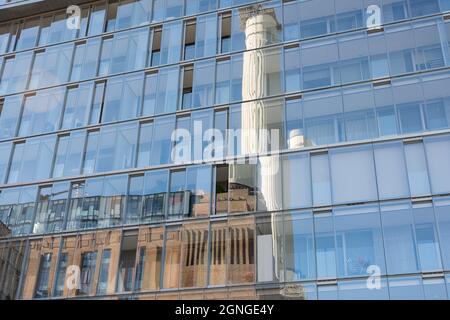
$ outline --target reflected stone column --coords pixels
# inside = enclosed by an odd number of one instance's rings
[[[245,30],[246,42],[246,50],[251,50],[244,53],[243,62],[242,99],[249,102],[242,103],[241,118],[241,127],[242,131],[241,142],[241,151],[243,155],[254,155],[270,151],[269,144],[272,133],[267,133],[267,110],[271,103],[260,100],[268,94],[267,72],[266,68],[269,62],[264,50],[257,49],[271,44],[277,39],[279,26],[273,9],[265,9],[258,5],[254,5],[240,10],[241,28]],[[260,165],[258,174],[260,190],[266,208],[270,211],[276,211],[282,209],[281,176],[280,158],[278,154],[260,158]],[[275,223],[276,215],[272,214],[272,250],[275,263],[273,273],[280,280],[280,274],[278,269],[279,261],[277,238],[280,233],[277,229],[282,227]],[[269,266],[265,265],[265,254],[263,260],[264,268],[272,268],[272,261]],[[238,177],[243,174],[234,170],[230,170]],[[267,256],[267,263],[273,256]],[[258,279],[258,281],[264,281],[273,279]],[[229,181],[233,181],[232,175]]]

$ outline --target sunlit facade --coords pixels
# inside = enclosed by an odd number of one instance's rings
[[[204,0],[113,0],[92,2],[84,0],[0,0],[0,299],[423,299],[450,299],[450,0],[307,0],[300,1]],[[378,6],[382,25],[368,27],[369,6]],[[79,5],[79,21],[66,13],[69,5]],[[80,22],[69,28],[68,21]],[[173,136],[180,130],[188,135]]]

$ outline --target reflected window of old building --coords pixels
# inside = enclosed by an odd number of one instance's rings
[[[69,184],[65,182],[59,183],[52,186],[40,188],[39,193],[38,203],[36,216],[33,229],[33,233],[49,233],[62,231],[65,214],[68,206]]]
[[[42,255],[40,260],[38,276],[36,284],[35,294],[34,297],[37,298],[45,298],[49,296],[49,287],[50,269],[52,257],[52,253],[47,253],[43,255]]]
[[[181,227],[170,227],[166,229],[165,236],[165,254],[163,268],[164,272],[163,279],[163,288],[172,289],[179,288],[180,283],[181,261],[182,235],[182,231]]]
[[[15,241],[5,241],[0,243],[0,300],[15,300],[19,290],[19,281],[22,275],[22,264],[24,260],[25,251],[27,242],[24,240],[19,240]]]
[[[80,287],[77,291],[77,295],[90,295],[91,293],[93,283],[96,270],[97,252],[86,252],[81,255],[80,278]]]
[[[101,259],[100,266],[99,276],[97,284],[97,295],[99,295],[106,294],[107,290],[108,283],[109,277],[109,273],[111,254],[111,250],[109,249],[105,249],[107,250],[103,250]]]
[[[161,220],[165,218],[166,207],[166,203],[168,187],[169,172],[166,170],[160,170],[156,171],[151,171],[146,173],[145,178],[145,183],[143,197],[143,210],[141,219],[144,222]]]
[[[189,194],[186,190],[186,170],[176,171],[171,172],[170,178],[169,199],[168,215],[168,219],[178,219],[182,218],[189,213],[188,208],[186,207],[189,203]]]
[[[156,290],[160,289],[160,283],[162,268],[162,257],[163,245],[164,229],[161,227],[155,227],[153,228],[141,228],[140,230],[138,244],[138,259],[136,267],[135,290],[138,291],[143,291]]]
[[[182,247],[181,252],[182,258],[180,262],[181,264],[181,280],[180,287],[184,288],[191,287],[202,287],[206,286],[208,267],[208,227],[209,229],[208,223],[198,223],[194,224],[185,224],[182,228]]]
[[[136,258],[138,242],[138,235],[136,231],[129,231],[131,232],[124,233],[121,246],[120,258],[119,267],[118,273],[117,292],[126,292],[134,290],[134,285],[136,262]]]
[[[228,226],[228,234],[227,245],[229,249],[227,263],[228,263],[227,274],[227,284],[236,284],[251,283],[255,282],[256,276],[256,259],[255,255],[256,247],[256,243],[255,239],[256,225],[255,217],[249,216],[250,217],[230,220]]]
[[[59,259],[55,277],[55,286],[53,292],[53,296],[55,297],[59,297],[63,296],[64,292],[65,285],[66,279],[66,273],[68,265],[68,253],[61,253]]]

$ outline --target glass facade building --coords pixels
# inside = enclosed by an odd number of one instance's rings
[[[450,0],[197,0],[71,0],[0,0],[0,299],[438,299],[450,299]],[[369,25],[373,15],[380,18],[381,25]],[[78,12],[67,12],[68,5],[78,5]]]

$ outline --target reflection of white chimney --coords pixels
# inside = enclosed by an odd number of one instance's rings
[[[246,51],[243,56],[243,69],[242,92],[243,100],[248,102],[242,103],[241,117],[242,127],[241,148],[242,154],[255,154],[269,151],[267,137],[262,136],[260,130],[267,130],[267,108],[269,103],[259,100],[267,95],[268,86],[266,77],[268,60],[264,50],[258,48],[271,44],[277,39],[278,34],[277,29],[279,25],[273,9],[263,9],[261,5],[254,5],[240,10],[241,26],[245,29],[246,43]],[[282,209],[281,176],[281,165],[279,154],[260,158],[260,171],[258,175],[260,179],[260,190],[267,210],[274,211]],[[258,256],[258,281],[271,281],[273,271],[279,279],[278,262],[278,247],[276,242],[278,231],[277,224],[272,221],[272,254],[261,252],[261,256]],[[272,220],[276,218],[274,214]],[[275,259],[275,265],[272,264]]]
[[[304,137],[301,130],[299,129],[294,129],[289,132],[289,141],[288,139],[289,149],[291,149],[300,148],[304,146]]]

